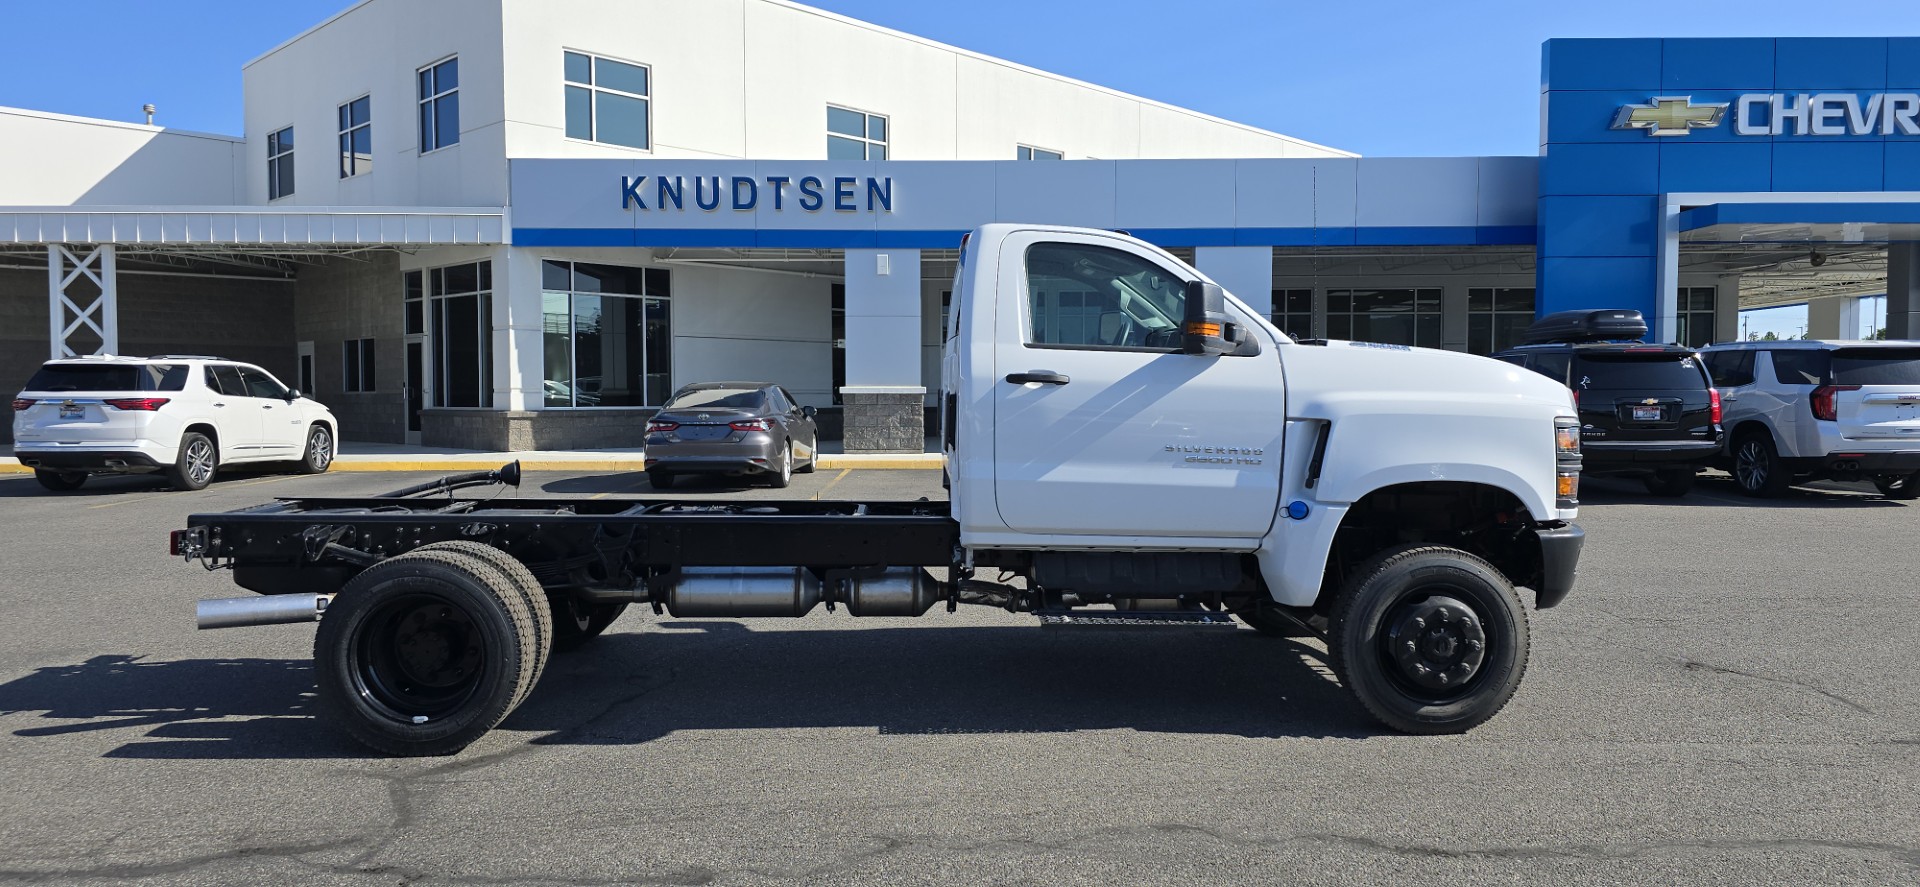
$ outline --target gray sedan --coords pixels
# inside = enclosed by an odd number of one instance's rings
[[[798,406],[790,394],[777,384],[760,382],[707,382],[682,387],[648,423],[645,444],[645,458],[650,481],[656,489],[670,488],[681,475],[702,474],[763,477],[774,489],[787,487],[794,472],[809,473],[816,467],[818,436],[813,406]]]

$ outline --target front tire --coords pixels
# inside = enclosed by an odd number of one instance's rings
[[[1920,497],[1920,472],[1902,475],[1881,475],[1873,478],[1873,482],[1877,490],[1886,498],[1898,500],[1912,500]]]
[[[1792,480],[1770,436],[1756,431],[1743,436],[1734,445],[1734,477],[1743,494],[1759,498],[1778,498],[1787,492]]]
[[[537,627],[525,599],[509,578],[480,559],[461,551],[421,550],[391,558],[367,569],[348,583],[326,612],[315,638],[315,665],[319,711],[361,743],[389,755],[423,756],[455,754],[494,727],[525,699],[537,671]]]
[[[325,473],[333,462],[336,452],[335,442],[332,433],[325,424],[315,423],[309,430],[305,451],[299,464],[299,470],[301,474],[315,475]]]
[[[1697,475],[1692,469],[1663,469],[1645,477],[1643,483],[1650,494],[1663,497],[1681,497],[1687,495],[1694,487]]]
[[[205,489],[211,482],[217,472],[219,462],[218,451],[212,440],[203,434],[195,432],[188,432],[182,436],[175,464],[166,470],[167,477],[176,490],[197,491]]]
[[[34,474],[39,484],[49,491],[60,492],[70,492],[80,489],[86,482],[88,475],[84,472],[64,472],[44,470],[36,470]]]
[[[1530,640],[1525,609],[1507,578],[1485,560],[1457,549],[1431,545],[1408,545],[1387,550],[1356,568],[1336,598],[1328,636],[1329,655],[1338,674],[1369,714],[1391,729],[1418,734],[1464,733],[1496,715],[1517,691],[1526,667]]]

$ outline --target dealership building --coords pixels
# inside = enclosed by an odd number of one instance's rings
[[[19,385],[49,355],[207,353],[258,363],[334,408],[346,439],[511,450],[637,446],[646,417],[680,384],[765,378],[818,408],[851,452],[920,449],[961,234],[988,221],[1122,228],[1189,261],[1297,338],[1346,338],[1485,353],[1510,344],[1537,315],[1576,307],[1639,308],[1660,340],[1697,345],[1736,338],[1741,309],[1805,303],[1813,337],[1854,336],[1862,297],[1885,293],[1888,336],[1920,336],[1920,38],[1552,39],[1543,46],[1540,152],[1522,157],[1369,158],[1063,77],[780,0],[366,0],[262,55],[243,69],[245,133],[237,138],[0,107],[0,250],[0,377]],[[1098,309],[1080,293],[1035,294],[1042,323],[1077,323]]]

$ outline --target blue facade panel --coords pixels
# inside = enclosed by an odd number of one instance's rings
[[[1887,60],[1887,85],[1890,90],[1911,91],[1920,91],[1920,37],[1897,37],[1888,39]]]
[[[1887,40],[1883,38],[1779,38],[1776,43],[1775,86],[1782,91],[1814,91],[1881,90],[1887,86]]]
[[[1775,40],[1771,38],[1688,39],[1663,40],[1662,88],[1668,92],[1707,89],[1770,91],[1775,81]]]
[[[1657,90],[1661,84],[1661,39],[1554,39],[1543,45],[1543,87],[1558,90]]]
[[[1883,166],[1885,157],[1884,143],[1879,142],[1852,142],[1810,143],[1775,140],[1772,191],[1878,191],[1884,188]]]
[[[1659,146],[1660,162],[1658,193],[1685,192],[1739,192],[1772,190],[1773,151],[1769,140],[1761,140],[1757,143],[1673,142]]]
[[[1920,141],[1902,142],[1889,141],[1885,146],[1884,175],[1884,187],[1890,191],[1920,191]]]
[[[1552,286],[1540,289],[1537,298],[1537,311],[1542,315],[1558,311],[1585,308],[1617,308],[1638,310],[1648,317],[1655,316],[1656,260],[1650,256],[1637,258],[1577,257],[1540,258],[1539,273],[1542,281],[1552,281]]]
[[[1539,194],[1543,196],[1574,195],[1634,195],[1654,193],[1660,173],[1660,147],[1653,144],[1558,144],[1543,152],[1541,160]]]
[[[1656,224],[1657,200],[1651,196],[1628,197],[1612,196],[1572,197],[1542,197],[1539,209],[1540,257],[1591,257],[1652,256],[1656,254]]]

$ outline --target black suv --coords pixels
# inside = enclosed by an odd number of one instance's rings
[[[1723,441],[1721,402],[1697,352],[1683,346],[1642,344],[1647,328],[1639,312],[1626,310],[1582,310],[1551,314],[1528,328],[1526,344],[1492,356],[1526,368],[1568,385],[1574,395],[1580,420],[1585,472],[1596,474],[1641,475],[1650,494],[1679,497],[1692,489],[1697,472],[1720,453]]]

